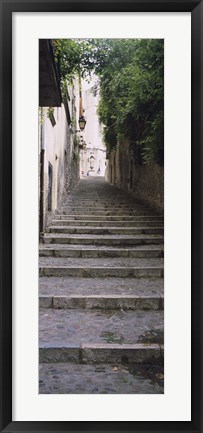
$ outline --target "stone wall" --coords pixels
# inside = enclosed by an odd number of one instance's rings
[[[164,168],[153,162],[148,165],[139,166],[135,163],[131,145],[127,142],[118,143],[116,149],[113,150],[109,156],[106,173],[106,180],[111,183],[124,190],[131,192],[138,200],[155,209],[159,212],[163,212],[164,208]]]

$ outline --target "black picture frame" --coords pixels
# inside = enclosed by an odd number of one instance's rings
[[[1,177],[0,188],[1,220],[0,228],[1,232],[1,265],[0,272],[1,278],[0,297],[1,319],[0,323],[1,333],[0,410],[0,432],[43,432],[110,432],[114,431],[119,432],[130,431],[137,432],[188,432],[199,433],[203,432],[202,365],[202,334],[202,316],[203,312],[202,295],[202,273],[201,268],[203,239],[202,222],[202,212],[203,154],[202,150],[203,138],[202,114],[203,90],[203,1],[197,0],[116,0],[90,1],[46,0],[18,1],[0,0],[1,21],[0,25],[1,31],[0,49],[1,53],[1,122],[0,173]],[[158,422],[69,422],[31,422],[18,422],[12,421],[12,12],[78,12],[191,12],[192,24],[192,420],[188,422]]]

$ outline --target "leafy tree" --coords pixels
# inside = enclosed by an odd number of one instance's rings
[[[107,126],[104,130],[104,138],[108,148],[115,147],[119,137],[124,137],[129,140],[133,148],[136,161],[140,164],[156,160],[159,164],[163,164],[164,134],[164,118],[163,114],[164,108],[164,65],[163,40],[116,40],[111,55],[113,62],[109,61],[108,65],[102,73],[100,80],[100,101],[98,113],[100,120]],[[121,56],[124,51],[125,57]]]

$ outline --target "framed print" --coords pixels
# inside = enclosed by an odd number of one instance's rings
[[[202,298],[201,294],[202,210],[202,125],[202,1],[158,1],[100,2],[60,1],[26,2],[1,0],[1,123],[1,208],[1,425],[1,432],[116,431],[202,432]]]

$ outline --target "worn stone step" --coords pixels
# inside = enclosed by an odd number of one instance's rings
[[[71,206],[80,207],[84,206],[95,207],[105,207],[112,206],[113,203],[116,207],[122,206],[125,207],[131,207],[141,209],[139,208],[143,209],[144,207],[142,204],[135,201],[122,200],[118,198],[110,200],[104,199],[97,200],[93,198],[88,200],[84,200],[82,196],[82,195],[76,200],[67,202],[67,201],[62,205],[62,209],[63,208]]]
[[[100,202],[105,203],[109,203],[114,202],[118,203],[119,202],[124,203],[128,202],[129,203],[135,203],[135,198],[131,196],[130,195],[126,201],[126,197],[116,194],[116,190],[115,192],[114,190],[115,194],[106,194],[108,195],[101,194],[98,196],[95,194],[90,197],[89,195],[85,194],[81,195],[77,194],[75,189],[75,194],[70,196],[66,197],[64,204],[69,203],[78,203],[80,197],[82,203],[92,203],[93,198],[95,202],[100,203]]]
[[[39,264],[39,275],[55,276],[53,275],[66,276],[97,277],[107,276],[136,277],[140,277],[144,276],[153,277],[159,277],[163,276],[163,259],[159,258],[146,259],[134,258],[120,258],[102,259],[80,258],[82,259],[72,258],[40,257]]]
[[[105,296],[99,295],[92,295],[84,296],[78,295],[50,296],[48,295],[39,297],[39,307],[44,308],[67,309],[86,309],[109,310],[163,310],[164,306],[164,301],[163,297],[153,296],[154,297],[144,296],[128,295],[106,295]]]
[[[56,344],[45,344],[41,343],[39,347],[39,363],[66,363],[70,362],[86,364],[105,363],[115,364],[122,363],[135,363],[163,364],[164,350],[164,346],[162,345],[150,343],[148,344],[116,344],[87,344],[83,343],[79,346],[72,344],[65,343],[60,345],[60,343]]]
[[[78,267],[84,266],[99,267],[116,267],[120,266],[124,267],[135,266],[141,267],[154,266],[161,264],[163,265],[163,258],[125,258],[127,257],[122,258],[118,257],[114,258],[99,258],[74,258],[46,257],[42,257],[38,260],[40,265],[47,265],[49,264],[54,266],[59,265],[59,266],[64,265],[68,265]]]
[[[56,215],[68,215],[66,216],[73,215],[86,215],[91,216],[89,215],[102,216],[112,216],[114,215],[116,210],[115,209],[113,206],[111,211],[109,210],[98,211],[94,210],[87,210],[81,209],[81,211],[76,211],[70,210],[66,212],[67,211],[55,211]],[[156,216],[149,210],[143,210],[137,211],[131,210],[133,211],[127,210],[123,210],[121,211],[117,211],[117,216],[143,216]]]
[[[46,309],[40,309],[39,321],[40,357],[40,363],[57,362],[104,363],[108,362],[113,363],[124,362],[148,362],[153,359],[153,363],[159,363],[163,361],[163,311],[114,311],[72,310]]]
[[[141,268],[135,267],[90,267],[86,266],[86,267],[55,266],[40,266],[39,271],[40,276],[44,275],[49,276],[69,276],[92,277],[92,278],[99,277],[114,277],[119,276],[124,278],[132,277],[136,278],[145,277],[163,277],[164,273],[163,268],[158,266],[156,267],[145,267]]]
[[[71,207],[79,207],[83,206],[88,207],[108,207],[114,205],[118,207],[119,206],[124,206],[131,207],[139,209],[139,208],[143,209],[145,207],[142,205],[138,204],[134,201],[130,201],[114,199],[105,200],[101,199],[100,200],[96,199],[83,200],[81,196],[80,200],[74,201],[65,202],[62,208]]]
[[[148,220],[142,221],[129,221],[131,220],[123,221],[118,220],[108,221],[104,221],[84,220],[64,220],[58,219],[60,220],[53,220],[52,222],[52,226],[78,226],[83,227],[81,226],[87,227],[91,226],[91,227],[95,226],[96,227],[128,227],[126,228],[133,227],[142,227],[143,225],[146,227],[159,227],[163,228],[163,222],[158,220],[152,221]]]
[[[59,215],[64,216],[68,216],[72,215],[79,216],[88,215],[88,218],[94,219],[96,217],[106,217],[111,216],[111,217],[115,214],[116,210],[115,209],[112,211],[87,211],[83,210],[83,212],[76,211],[64,212],[65,213],[60,212]],[[128,216],[136,217],[148,216],[152,216],[152,214],[150,213],[144,212],[128,211],[118,211],[117,214],[117,216],[123,217]]]
[[[68,215],[62,214],[57,214],[57,220],[60,221],[82,221],[86,220],[91,221],[104,221],[108,223],[110,221],[131,221],[135,222],[140,221],[154,221],[163,222],[163,217],[159,216],[149,215],[138,216],[140,215],[135,216],[127,215],[108,215],[104,216],[100,215],[101,216],[77,215],[72,215],[66,214]]]
[[[45,244],[47,245],[41,245],[39,249],[39,257],[64,257],[87,258],[99,258],[112,257],[128,258],[126,257],[135,258],[154,258],[163,257],[163,246],[159,247],[153,245],[149,247],[145,246],[133,248],[124,248],[102,247],[94,246],[90,248],[85,247],[85,245],[81,246],[75,246],[71,248],[63,244],[59,245]]]
[[[154,278],[148,279],[142,278],[138,279],[132,278],[121,278],[117,277],[107,278],[91,278],[69,277],[48,277],[42,276],[39,280],[39,291],[41,296],[53,296],[57,295],[61,297],[74,295],[81,296],[90,296],[94,295],[96,296],[100,295],[104,297],[107,296],[132,296],[136,295],[138,297],[153,297],[162,298],[164,294],[164,283],[163,278]]]
[[[117,206],[130,206],[138,208],[142,208],[146,207],[143,203],[139,202],[138,203],[135,199],[131,200],[127,199],[123,199],[117,196],[113,197],[115,196],[112,193],[108,198],[106,197],[102,197],[98,198],[98,196],[90,197],[92,198],[86,199],[84,198],[85,194],[81,192],[81,195],[78,195],[74,200],[66,201],[62,204],[62,207],[69,206],[80,206],[84,205],[89,206],[112,206],[110,205],[114,204]]]
[[[164,229],[162,228],[164,227],[129,227],[96,227],[88,226],[84,227],[78,226],[73,227],[71,226],[52,226],[48,228],[47,227],[47,232],[52,233],[56,233],[79,234],[100,234],[104,235],[113,234],[163,234]]]
[[[150,366],[150,368],[137,364],[127,365],[118,364],[113,366],[106,364],[87,365],[85,364],[58,363],[56,364],[40,364],[39,371],[39,393],[42,394],[124,394],[161,394],[164,392],[163,381],[163,366]]]
[[[107,226],[109,222],[116,222],[114,223],[123,222],[131,222],[136,224],[142,222],[143,224],[153,222],[151,223],[156,222],[159,224],[164,224],[164,220],[163,217],[151,215],[141,215],[119,214],[115,215],[111,213],[107,214],[78,214],[63,214],[59,213],[61,214],[56,214],[54,219],[51,220],[60,221],[60,225],[62,220],[63,221],[76,221],[87,222],[85,221],[92,222],[105,223],[105,221]]]
[[[115,245],[123,246],[130,245],[138,245],[163,244],[165,238],[161,235],[143,235],[145,234],[139,235],[107,235],[73,234],[72,235],[51,233],[52,234],[45,234],[43,240],[45,244],[50,243],[55,244],[53,243],[60,244],[73,244],[96,245],[106,245],[110,246]]]
[[[80,197],[80,195],[77,196],[73,195],[70,199],[66,199],[62,206],[64,206],[72,204],[75,205],[88,204],[94,206],[94,204],[97,205],[108,205],[114,203],[117,205],[122,204],[120,205],[125,205],[144,206],[140,203],[136,202],[136,200],[131,198],[131,199],[132,200],[117,196],[110,195],[112,196],[107,196],[99,197],[94,195],[94,196],[88,198],[84,197],[84,193],[82,196],[82,193]]]
[[[48,265],[53,266],[67,266],[84,267],[88,266],[93,267],[120,267],[118,266],[125,267],[129,267],[133,266],[140,267],[149,267],[149,266],[153,267],[159,265],[163,265],[163,258],[125,258],[127,257],[122,258],[118,257],[114,258],[99,258],[71,258],[49,257],[40,257],[39,262],[40,266]]]
[[[122,212],[142,212],[147,210],[140,207],[124,206],[108,205],[110,206],[86,206],[82,205],[84,206],[76,206],[62,207],[61,209],[63,212],[70,213],[78,212],[82,214],[82,213],[100,212],[118,212],[119,214],[120,210]]]

